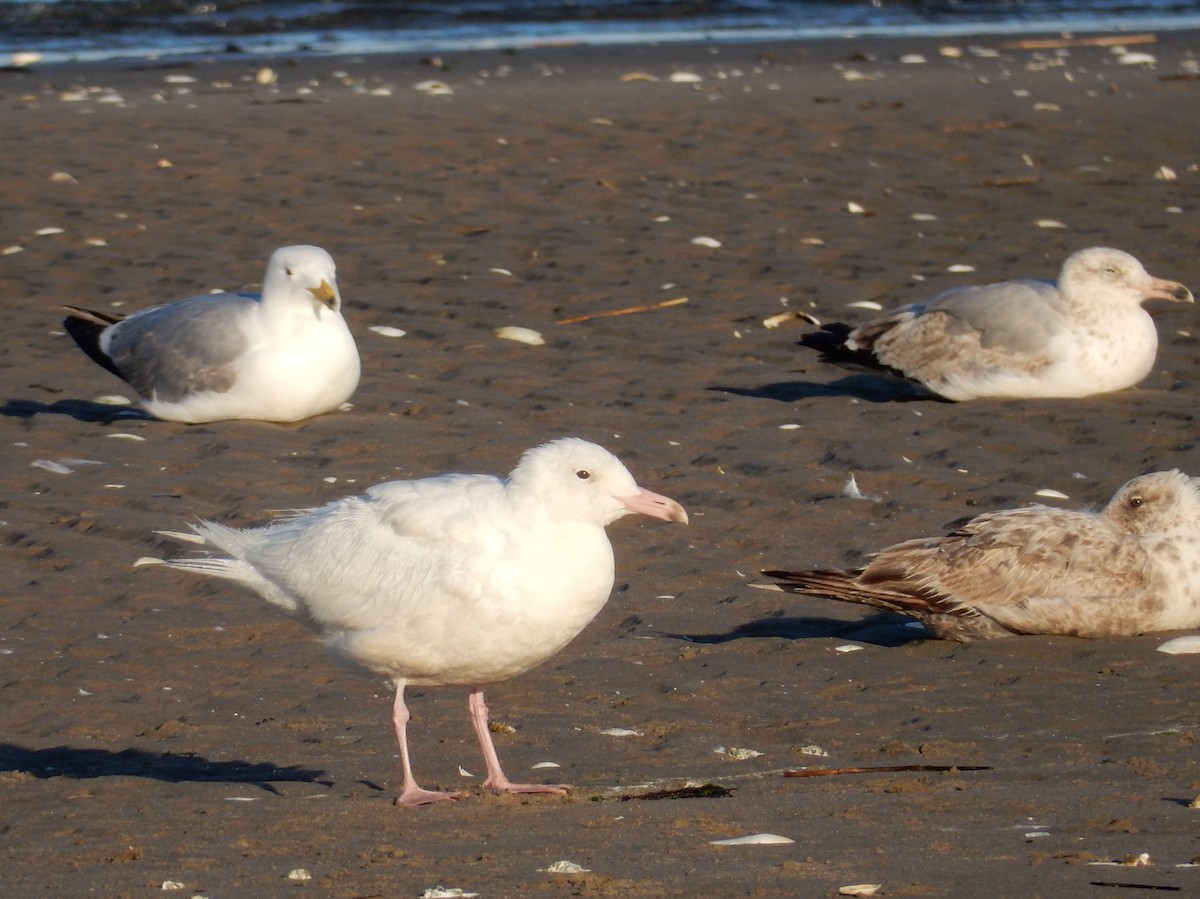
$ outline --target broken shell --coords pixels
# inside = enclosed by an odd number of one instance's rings
[[[679,71],[680,72],[673,72],[669,77],[670,81],[676,83],[697,83],[703,81],[703,77],[695,73]]]
[[[967,273],[975,271],[975,266],[964,264],[955,264],[947,267],[946,271],[953,273]]]
[[[303,868],[295,868],[288,872],[287,879],[295,881],[308,881],[312,879],[311,873],[307,870]]]
[[[621,81],[626,82],[640,81],[657,82],[658,78],[650,73],[639,71],[624,73],[621,77]]]
[[[1164,165],[1159,167],[1155,173],[1155,179],[1163,181],[1176,181],[1178,176],[1174,170],[1169,167]]]
[[[712,845],[732,846],[741,845],[760,845],[783,844],[793,844],[794,840],[780,835],[768,833],[759,833],[740,837],[711,841]]]
[[[539,332],[528,328],[513,326],[505,326],[496,330],[495,334],[498,338],[524,343],[533,346],[545,345],[545,340]]]
[[[263,67],[258,69],[255,75],[255,80],[257,84],[264,86],[269,86],[277,83],[278,77],[275,71],[268,67]]]
[[[1062,499],[1064,500],[1069,498],[1067,494],[1057,490],[1049,488],[1043,488],[1036,491],[1034,495],[1046,498]]]
[[[49,181],[50,180],[57,183],[66,183],[75,184],[79,182],[74,177],[65,171],[56,171],[50,175]]]
[[[1169,654],[1193,654],[1200,653],[1200,635],[1185,635],[1167,641],[1156,647],[1157,651],[1163,652]]]
[[[36,236],[50,236],[64,233],[64,229],[59,227],[45,227],[37,230],[35,233]]]
[[[820,322],[816,317],[800,311],[792,310],[775,314],[764,319],[762,323],[764,328],[770,329],[774,329],[786,322],[799,319],[810,323],[819,326]]]
[[[426,80],[413,85],[414,89],[425,94],[430,96],[445,95],[451,95],[455,91],[449,85],[444,82],[436,80]]]
[[[692,239],[691,243],[695,245],[711,248],[718,248],[722,245],[720,241],[708,236],[699,236]]]
[[[838,891],[838,895],[851,896],[874,896],[882,886],[882,884],[873,883],[858,884],[841,886]]]
[[[421,899],[458,899],[458,897],[478,897],[480,894],[473,892],[466,892],[459,888],[447,888],[439,885],[434,887],[426,889],[421,895]]]
[[[881,311],[883,307],[880,303],[873,301],[866,300],[862,301],[857,301],[847,304],[847,308],[859,308],[877,311]]]
[[[735,760],[746,760],[762,756],[762,752],[747,748],[735,747],[718,747],[713,751],[717,754],[723,755]]]
[[[381,336],[397,338],[405,336],[407,332],[401,329],[390,326],[382,325],[370,326],[368,330]]]
[[[1039,219],[1036,224],[1039,228],[1052,229],[1066,229],[1068,226],[1064,223],[1060,221],[1052,219]]]
[[[846,208],[848,212],[855,214],[864,214],[866,211],[864,207],[855,202],[852,201],[847,203]]]
[[[635,736],[642,736],[641,732],[631,729],[625,728],[614,727],[601,729],[597,732],[603,735],[618,737]]]
[[[1157,62],[1156,57],[1152,54],[1144,52],[1126,52],[1118,57],[1117,62],[1122,65],[1138,65],[1149,66],[1153,65]]]
[[[545,868],[541,870],[547,873],[569,874],[573,874],[589,872],[590,869],[585,868],[578,864],[567,860],[560,860],[549,865]]]

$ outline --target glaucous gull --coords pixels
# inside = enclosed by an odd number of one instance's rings
[[[206,521],[192,526],[196,535],[169,535],[214,547],[229,557],[141,561],[212,575],[241,583],[317,630],[335,659],[362,673],[387,679],[394,685],[393,725],[401,756],[403,783],[397,804],[420,805],[463,795],[421,789],[413,778],[406,732],[409,714],[404,701],[405,685],[468,685],[470,717],[488,770],[484,786],[495,792],[564,792],[567,786],[514,784],[503,774],[490,736],[482,686],[520,674],[559,652],[605,605],[614,583],[614,555],[604,527],[631,512],[686,524],[687,512],[676,501],[639,487],[624,465],[604,448],[577,438],[562,438],[527,451],[508,478],[460,474],[379,484],[364,493],[257,528],[237,530]]]

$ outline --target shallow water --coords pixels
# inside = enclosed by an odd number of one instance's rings
[[[22,52],[39,54],[44,60],[95,59],[123,56],[242,52],[261,54],[407,52],[526,46],[549,42],[624,43],[689,40],[734,40],[832,37],[847,34],[903,35],[1052,30],[1131,30],[1200,27],[1200,0],[1078,0],[885,2],[865,0],[616,0],[549,0],[425,2],[313,0],[0,0],[0,61]]]

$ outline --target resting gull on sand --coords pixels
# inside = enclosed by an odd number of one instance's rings
[[[944,536],[909,540],[883,550],[864,568],[855,570],[763,571],[789,591],[870,605],[913,616],[939,637],[960,641],[1028,634],[1052,634],[1101,637],[1200,627],[1200,481],[1173,469],[1139,476],[1124,485],[1101,512],[1061,510],[1040,505],[982,514]]]
[[[851,361],[889,369],[917,382],[944,399],[1078,397],[1120,390],[1137,384],[1150,373],[1157,353],[1157,333],[1152,318],[1140,307],[1143,302],[1158,299],[1193,303],[1192,293],[1181,283],[1151,277],[1134,257],[1117,249],[1095,247],[1075,252],[1065,260],[1057,282],[1026,279],[949,290],[926,302],[903,306],[854,328],[837,323],[803,337],[800,343],[821,350],[828,361]]]
[[[406,732],[409,715],[403,697],[405,685],[469,685],[469,713],[488,770],[484,786],[495,792],[565,792],[567,786],[514,784],[503,774],[491,739],[482,686],[526,671],[560,651],[605,606],[614,582],[614,558],[604,527],[631,512],[686,524],[688,515],[678,502],[639,487],[624,465],[604,448],[576,438],[563,438],[527,451],[508,478],[462,474],[378,484],[365,493],[256,528],[237,530],[207,521],[192,526],[196,535],[168,534],[214,547],[231,557],[139,561],[208,574],[242,583],[319,631],[333,657],[363,674],[385,678],[395,685],[393,722],[402,762],[403,786],[397,804],[418,805],[464,796],[421,789],[413,779]]]
[[[145,309],[127,316],[70,307],[63,327],[92,359],[134,387],[147,411],[160,419],[189,423],[242,419],[293,422],[335,409],[351,397],[359,381],[360,363],[355,342],[342,316],[333,260],[325,250],[311,246],[292,246],[275,250],[268,264],[262,294],[227,293],[199,296]]]

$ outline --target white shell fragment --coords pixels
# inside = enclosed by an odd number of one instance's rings
[[[561,768],[559,763],[551,761],[542,761],[532,765],[531,769]]]
[[[496,330],[495,335],[502,339],[510,340],[534,346],[545,345],[545,340],[539,332],[528,328],[513,326],[505,326]]]
[[[64,233],[65,229],[58,227],[44,227],[39,229],[35,233],[36,236],[50,236]]]
[[[783,323],[796,320],[801,320],[817,326],[821,324],[816,317],[804,312],[796,310],[790,310],[772,315],[764,319],[762,323],[764,328],[771,329],[777,328]]]
[[[763,756],[762,752],[747,748],[735,747],[729,747],[719,746],[713,752],[735,760],[745,760]]]
[[[863,206],[855,202],[852,201],[847,203],[846,208],[847,211],[853,214],[863,214],[867,211]]]
[[[691,240],[691,243],[695,245],[711,248],[718,248],[722,245],[720,241],[714,238],[707,236],[697,236]]]
[[[764,845],[793,844],[794,840],[777,834],[765,833],[760,833],[740,837],[711,841],[712,845],[734,846],[739,845]]]
[[[257,84],[264,86],[268,86],[276,84],[278,80],[278,76],[275,71],[268,67],[263,67],[258,69],[255,75],[255,80]]]
[[[829,757],[829,753],[817,744],[810,744],[799,748],[799,752],[802,754],[818,757]]]
[[[1049,498],[1065,500],[1069,498],[1067,494],[1057,490],[1049,488],[1043,488],[1036,491],[1034,495],[1045,498]]]
[[[1169,654],[1195,654],[1200,653],[1200,635],[1187,635],[1171,639],[1156,647],[1157,651]]]
[[[161,885],[160,889],[164,891],[181,890],[186,889],[186,885],[183,882],[171,880],[164,880]]]
[[[1069,227],[1066,224],[1058,220],[1050,219],[1039,219],[1036,223],[1038,228],[1049,229],[1066,229]]]
[[[94,402],[104,405],[125,406],[132,405],[132,401],[128,398],[121,395],[114,395],[104,395],[95,397]]]
[[[1164,181],[1176,181],[1178,177],[1175,171],[1170,167],[1163,165],[1157,169],[1154,176],[1157,180]]]
[[[974,266],[966,264],[954,264],[947,267],[946,271],[953,273],[968,273],[973,272],[976,270]]]
[[[444,82],[436,80],[426,80],[413,85],[413,88],[418,91],[430,96],[445,95],[450,95],[455,92],[449,85]]]
[[[835,648],[835,651],[842,653],[850,653],[860,651],[864,648],[860,645],[854,644],[844,644]]]
[[[881,311],[883,307],[880,303],[868,300],[864,300],[860,301],[857,301],[847,304],[847,308],[858,308],[875,311]]]
[[[1154,65],[1157,61],[1156,57],[1152,54],[1144,52],[1126,52],[1118,57],[1117,62],[1122,65],[1135,65],[1150,66]]]
[[[672,73],[669,78],[670,81],[676,83],[698,83],[703,81],[703,77],[698,74],[690,72],[677,71]]]
[[[591,870],[568,860],[560,860],[549,865],[543,869],[538,869],[547,873],[568,874],[575,874],[588,872]]]
[[[296,868],[289,871],[286,878],[293,881],[308,881],[312,879],[312,875],[307,869],[301,868]]]
[[[845,896],[874,896],[882,886],[882,884],[874,883],[864,883],[839,887],[838,894]]]
[[[631,729],[614,727],[612,728],[605,728],[598,731],[599,734],[617,737],[638,736],[642,736],[641,732]]]
[[[407,332],[401,329],[385,325],[377,325],[373,326],[369,326],[368,330],[379,335],[387,337],[398,338],[406,336]]]
[[[426,889],[421,895],[421,899],[457,899],[457,897],[477,897],[480,893],[470,892],[466,892],[459,888],[447,888],[439,885],[434,887]]]

